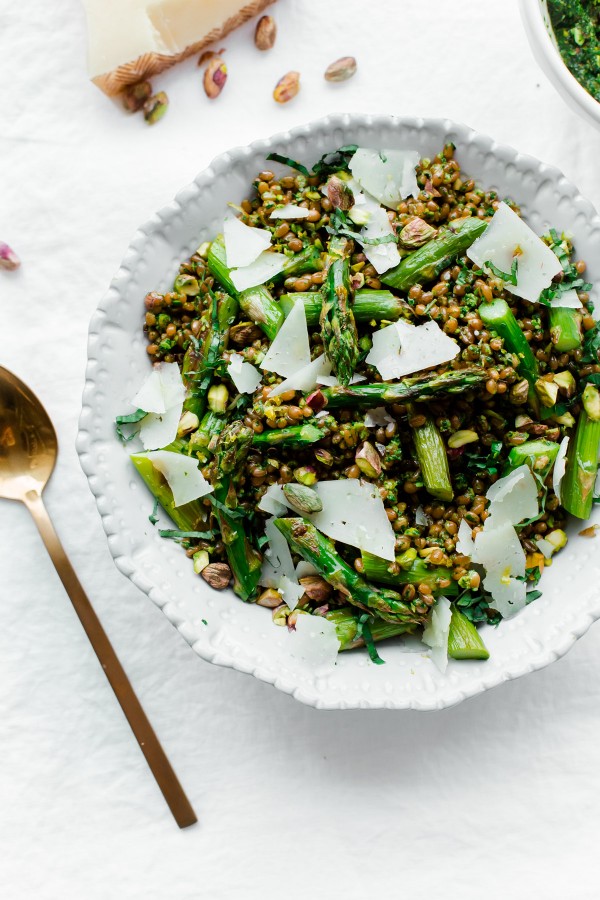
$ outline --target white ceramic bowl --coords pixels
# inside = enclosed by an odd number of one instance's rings
[[[484,637],[492,657],[486,662],[452,662],[442,676],[428,657],[395,641],[381,647],[386,665],[374,666],[363,650],[340,654],[337,665],[327,677],[318,676],[291,657],[289,651],[294,635],[272,624],[270,610],[242,603],[231,591],[216,593],[193,573],[189,560],[175,543],[161,539],[148,520],[152,499],[129,463],[128,452],[115,438],[114,416],[130,409],[130,400],[150,369],[141,330],[144,295],[150,290],[166,290],[171,285],[179,263],[219,230],[229,201],[241,202],[255,174],[265,167],[265,155],[273,150],[311,165],[326,151],[352,142],[376,148],[417,148],[422,155],[432,156],[448,141],[454,141],[462,168],[484,186],[497,188],[501,195],[517,199],[530,225],[540,234],[551,225],[576,234],[578,255],[589,261],[591,280],[600,279],[600,220],[589,202],[555,169],[451,121],[359,116],[334,116],[223,154],[137,232],[113,281],[90,322],[89,357],[78,441],[79,456],[97,502],[116,566],[158,605],[199,655],[209,661],[252,674],[304,702],[322,708],[388,707],[427,710],[449,706],[498,684],[541,667],[560,657],[600,614],[600,567],[595,542],[575,535],[542,581],[543,596],[499,628],[484,627]]]
[[[521,16],[530,45],[537,62],[565,101],[592,124],[600,129],[600,105],[575,78],[563,61],[558,48],[549,15],[546,0],[520,0]]]

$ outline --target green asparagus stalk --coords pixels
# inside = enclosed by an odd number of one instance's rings
[[[438,499],[448,501],[453,499],[453,491],[450,476],[448,458],[443,440],[432,418],[426,414],[424,424],[412,428],[413,440],[425,488],[429,494]],[[413,416],[417,410],[412,403],[408,407],[409,416]]]
[[[240,306],[247,316],[259,326],[272,341],[285,318],[279,304],[264,285],[257,286],[238,293],[231,279],[231,270],[227,265],[224,238],[219,234],[210,247],[207,260],[210,271],[221,285],[233,296],[239,300]],[[317,271],[322,267],[319,250],[311,245],[288,260],[282,271],[271,279],[274,284],[289,277]]]
[[[320,322],[325,354],[330,361],[335,374],[342,385],[348,385],[353,374],[360,354],[356,324],[351,307],[353,295],[350,281],[348,252],[350,245],[346,238],[332,237],[329,246],[328,257],[326,262],[327,278],[322,290],[322,306],[320,316]]]
[[[243,517],[239,518],[237,513],[236,478],[240,473],[252,443],[253,430],[238,421],[228,426],[221,432],[216,449],[214,484],[214,499],[213,510],[217,519],[234,579],[234,590],[244,601],[253,601],[256,597],[262,562],[260,554],[254,549],[247,536]]]
[[[201,421],[198,430],[191,435],[189,442],[189,450],[199,458],[202,465],[210,461],[215,452],[219,435],[225,426],[226,422],[226,417],[222,414],[216,413],[210,410],[205,413]]]
[[[549,318],[549,325],[552,343],[555,349],[561,353],[571,351],[582,346],[582,315],[577,309],[562,307],[550,307],[548,312]]]
[[[418,597],[410,603],[405,603],[397,592],[382,588],[377,588],[366,581],[339,556],[332,541],[319,532],[312,523],[302,518],[277,518],[275,524],[285,537],[293,551],[312,563],[318,573],[336,589],[345,594],[350,603],[368,612],[372,612],[385,621],[409,626],[423,624],[427,618],[429,607]]]
[[[283,445],[287,447],[300,447],[309,445],[323,438],[326,433],[323,429],[309,423],[297,426],[290,426],[285,428],[266,430],[259,434],[254,434],[253,443],[256,446],[276,446]]]
[[[191,341],[184,357],[182,372],[186,386],[186,396],[183,409],[193,412],[201,419],[206,410],[206,397],[212,381],[214,370],[227,346],[230,325],[234,322],[238,309],[238,301],[224,292],[216,292],[211,299],[207,313],[208,326],[200,349]]]
[[[438,587],[440,579],[447,580],[451,575],[451,570],[442,566],[430,566],[424,560],[417,557],[411,563],[409,567],[402,567],[397,571],[398,567],[389,562],[367,552],[361,550],[361,556],[364,569],[364,575],[368,580],[391,585],[398,588],[407,584],[427,584],[430,588],[432,593],[442,593],[447,596],[452,596],[458,593],[459,588],[457,582],[451,580],[451,584],[443,588]]]
[[[240,306],[248,318],[261,328],[270,340],[274,339],[284,321],[284,315],[278,303],[272,296],[270,292],[263,284],[245,290],[238,295]]]
[[[364,640],[361,636],[357,637],[359,619],[354,611],[349,607],[331,610],[325,614],[325,618],[335,625],[337,637],[340,643],[340,651],[353,649],[364,646]],[[379,641],[412,631],[415,627],[404,623],[390,623],[375,618],[370,627],[372,637],[374,641]]]
[[[477,629],[469,619],[454,606],[452,606],[448,643],[448,656],[456,660],[475,659],[485,660],[489,658],[489,653]]]
[[[398,265],[381,276],[381,281],[393,288],[404,292],[417,283],[422,284],[433,281],[441,271],[449,265],[457,255],[463,253],[486,229],[488,222],[477,218],[465,218],[450,224],[448,228],[440,232],[422,247],[404,257]]]
[[[347,387],[339,386],[321,389],[328,409],[345,408],[368,408],[383,404],[404,403],[412,401],[425,402],[439,396],[460,394],[479,387],[486,379],[485,371],[475,367],[456,370],[452,370],[442,374],[434,372],[408,378],[395,383],[380,383],[351,385]]]
[[[177,507],[174,506],[172,491],[163,476],[153,465],[150,458],[142,454],[133,454],[130,458],[139,474],[150,491],[163,509],[170,517],[178,529],[182,531],[200,531],[206,529],[207,515],[206,509],[200,501],[196,500]]]
[[[561,504],[571,514],[581,519],[588,519],[592,509],[594,489],[597,474],[600,449],[600,393],[594,385],[589,384],[585,387],[582,397],[583,407],[579,415],[575,434],[571,439],[568,448],[566,470],[561,485]]]
[[[535,388],[539,373],[537,360],[516,319],[505,300],[497,298],[490,303],[481,303],[478,309],[481,320],[502,339],[507,350],[519,358],[518,370],[529,384],[528,399],[529,404],[535,413],[539,414],[539,401]]]
[[[386,290],[378,290],[360,289],[355,295],[352,310],[356,322],[383,321],[396,321],[402,316],[403,312],[411,309],[405,301]],[[282,309],[286,317],[296,303],[300,302],[304,304],[307,323],[309,327],[319,324],[323,300],[323,295],[319,292],[300,292],[293,294],[284,294],[279,298]]]
[[[541,439],[530,442],[511,448],[503,474],[505,475],[525,464],[537,475],[544,480],[553,466],[559,447],[557,443]]]

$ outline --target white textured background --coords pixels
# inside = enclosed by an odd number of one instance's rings
[[[74,444],[85,365],[87,324],[135,229],[222,150],[334,111],[450,116],[557,166],[600,207],[599,136],[564,105],[537,69],[523,34],[515,0],[280,0],[273,9],[279,25],[278,45],[268,54],[253,49],[251,24],[225,40],[230,78],[218,102],[206,101],[194,59],[154,80],[172,100],[166,118],[152,128],[113,105],[86,79],[84,18],[78,0],[0,0],[0,238],[13,245],[24,261],[18,274],[0,273],[0,362],[25,379],[44,400],[58,428],[62,456],[45,498],[59,532],[198,813],[199,825],[180,833],[161,798],[24,508],[0,501],[0,894],[4,900],[188,900],[302,900],[306,897],[523,900],[585,900],[599,896],[597,836],[600,823],[600,628],[593,629],[565,658],[549,668],[442,713],[316,712],[240,674],[211,667],[198,659],[157,609],[114,569],[95,507],[78,464]],[[326,85],[320,73],[331,60],[353,52],[359,60],[359,75],[346,85]],[[302,72],[302,92],[285,108],[270,100],[274,82],[290,67]]]

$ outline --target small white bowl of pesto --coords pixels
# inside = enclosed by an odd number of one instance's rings
[[[520,0],[522,20],[535,58],[556,89],[568,104],[596,127],[600,127],[600,6],[593,0]]]

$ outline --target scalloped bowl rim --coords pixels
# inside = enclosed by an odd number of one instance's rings
[[[541,668],[564,655],[600,615],[600,596],[595,596],[590,576],[578,595],[574,612],[569,606],[567,619],[553,624],[547,637],[529,636],[529,623],[535,624],[539,633],[542,598],[502,626],[496,633],[504,638],[504,650],[518,632],[530,651],[508,654],[502,665],[451,662],[445,677],[417,654],[403,654],[398,682],[377,681],[385,667],[371,666],[362,659],[351,670],[359,680],[349,687],[340,675],[332,689],[331,678],[301,669],[273,666],[268,653],[251,652],[253,646],[229,640],[227,622],[209,637],[204,635],[205,621],[181,612],[179,603],[168,596],[172,583],[158,584],[149,574],[150,562],[162,549],[148,550],[154,535],[143,542],[139,537],[140,553],[130,550],[133,538],[127,527],[128,504],[116,495],[115,475],[105,460],[116,451],[113,420],[97,422],[99,405],[106,401],[106,386],[110,374],[98,351],[107,347],[118,313],[118,305],[134,274],[142,265],[145,247],[153,237],[161,236],[195,199],[210,193],[211,186],[258,153],[263,159],[267,152],[304,141],[317,141],[335,135],[384,133],[401,142],[404,134],[448,136],[470,153],[503,167],[514,176],[535,173],[540,180],[536,197],[546,185],[582,217],[600,247],[600,219],[589,201],[556,169],[451,120],[341,114],[327,117],[221,154],[168,204],[136,232],[118,271],[92,317],[89,331],[88,360],[77,444],[80,461],[99,510],[111,553],[118,569],[155,602],[204,660],[251,674],[306,704],[321,708],[383,708],[429,710],[445,708],[507,681]],[[577,556],[572,553],[560,570],[566,585],[568,563],[593,565],[593,557],[586,556],[580,539]],[[457,665],[470,667],[464,677],[458,675]],[[177,250],[172,254],[173,264],[180,258]],[[252,613],[269,613],[251,606]],[[493,630],[489,629],[490,639],[496,640]],[[546,607],[554,610],[556,599]],[[245,625],[244,633],[255,630]]]

